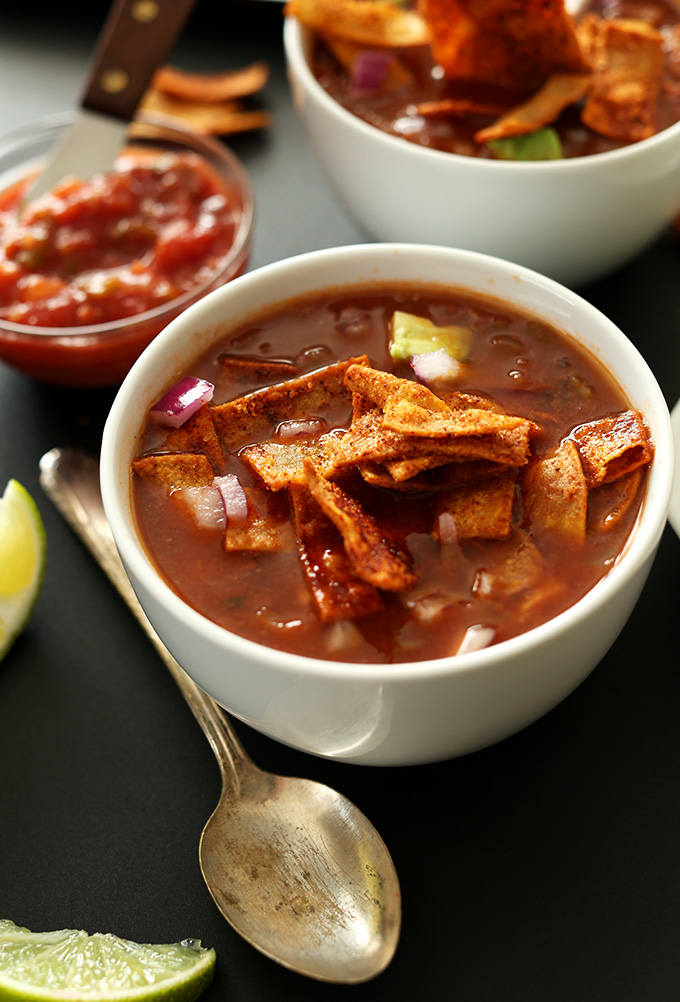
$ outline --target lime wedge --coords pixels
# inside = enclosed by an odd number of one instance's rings
[[[0,920],[0,998],[5,1002],[147,1002],[164,999],[168,1002],[194,1002],[213,978],[216,956],[214,950],[203,948],[198,940],[187,940],[180,943],[155,945],[134,943],[111,934],[89,934],[85,931],[66,929],[43,933],[34,933],[7,920]]]
[[[31,496],[21,484],[12,479],[8,483],[3,496],[0,500],[0,660],[26,625],[42,587],[46,560],[46,536],[39,511]]]

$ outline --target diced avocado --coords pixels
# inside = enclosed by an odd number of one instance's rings
[[[488,144],[497,158],[505,160],[526,161],[563,159],[562,143],[558,134],[553,128],[543,128],[534,132],[519,136],[491,140]]]
[[[472,332],[468,328],[456,326],[439,327],[428,319],[401,311],[395,311],[392,317],[391,334],[389,349],[391,357],[395,359],[409,359],[412,355],[436,351],[443,348],[452,358],[462,361],[468,357],[472,341]]]

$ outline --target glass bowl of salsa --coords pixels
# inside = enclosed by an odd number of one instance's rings
[[[529,270],[477,253],[439,247],[381,244],[316,251],[247,274],[188,309],[145,350],[119,390],[106,424],[101,459],[102,488],[107,517],[142,604],[165,644],[198,683],[236,716],[274,739],[321,756],[371,765],[417,764],[471,752],[516,732],[555,706],[587,676],[619,635],[646,580],[666,519],[674,471],[669,410],[652,372],[622,332],[576,294]]]
[[[676,182],[680,161],[680,90],[677,69],[680,59],[669,43],[680,38],[678,14],[662,2],[629,1],[609,8],[627,18],[664,18],[664,86],[668,91],[663,130],[639,141],[619,143],[592,135],[578,121],[564,127],[561,159],[522,160],[494,159],[487,143],[476,147],[471,134],[495,119],[490,113],[472,118],[420,115],[417,110],[443,100],[448,92],[424,45],[408,51],[413,62],[427,60],[415,90],[410,82],[395,93],[368,93],[358,90],[314,31],[290,15],[285,19],[284,42],[293,96],[314,154],[339,199],[360,227],[376,240],[436,243],[493,254],[535,269],[573,287],[595,280],[626,262],[657,238],[680,210],[680,188]]]
[[[129,142],[111,172],[86,180],[67,178],[45,196],[20,204],[42,160],[68,130],[73,116],[64,114],[40,120],[5,136],[0,142],[0,360],[41,381],[68,386],[107,386],[119,384],[139,354],[167,323],[193,302],[244,272],[249,257],[253,218],[253,194],[246,170],[230,150],[217,140],[189,132],[178,125],[147,117],[132,126]]]

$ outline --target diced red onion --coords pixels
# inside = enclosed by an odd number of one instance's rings
[[[441,543],[448,544],[457,544],[458,538],[454,516],[450,512],[444,511],[439,514],[437,522],[437,532]]]
[[[222,498],[227,519],[232,519],[238,521],[246,521],[248,516],[248,502],[244,489],[238,479],[233,473],[227,475],[215,477],[214,483]]]
[[[174,428],[178,428],[205,403],[211,400],[214,392],[214,385],[206,380],[190,376],[182,379],[164,394],[151,410],[151,417],[160,424]]]
[[[280,423],[276,430],[276,437],[283,441],[288,441],[296,438],[317,435],[323,431],[325,427],[325,422],[319,418],[313,417],[306,419],[292,419]]]
[[[435,351],[411,355],[411,365],[418,379],[428,384],[441,383],[452,383],[458,379],[462,368],[460,363],[449,355],[444,347]]]
[[[353,91],[365,94],[376,93],[381,89],[385,82],[389,68],[393,58],[391,53],[381,50],[369,50],[360,53],[354,61],[352,68],[351,82]]]
[[[476,624],[468,628],[458,649],[457,654],[464,654],[479,650],[488,646],[493,642],[496,634],[495,628],[491,627],[486,627],[480,624]]]
[[[201,527],[217,529],[226,529],[227,521],[224,501],[220,492],[214,484],[203,486],[188,486],[174,492],[175,496],[179,496],[183,503],[187,505],[197,525]]]

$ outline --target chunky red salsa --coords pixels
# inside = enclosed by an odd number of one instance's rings
[[[378,129],[424,147],[480,158],[535,159],[569,158],[600,153],[624,146],[644,136],[642,132],[627,134],[613,123],[604,133],[583,123],[582,100],[577,99],[552,120],[545,122],[558,135],[558,153],[552,146],[538,155],[516,155],[484,140],[484,130],[531,95],[531,91],[509,90],[489,82],[449,78],[436,61],[429,46],[419,45],[389,49],[395,61],[387,74],[365,87],[358,80],[356,52],[321,35],[313,52],[312,69],[322,87],[347,110]],[[680,15],[677,9],[663,0],[595,0],[589,7],[589,15],[630,27],[640,23],[652,30],[659,47],[660,79],[655,81],[648,133],[661,131],[680,120]],[[641,81],[648,68],[643,65],[636,71],[634,64],[624,72]],[[606,82],[613,95],[618,84],[613,78]],[[613,68],[617,65],[618,49],[611,54]],[[634,87],[633,102],[642,100]],[[637,107],[629,113],[635,124]],[[623,78],[620,95],[629,83]],[[516,133],[531,131],[521,127]]]
[[[225,628],[264,645],[319,658],[361,662],[402,662],[437,658],[506,640],[559,613],[586,593],[614,564],[637,516],[653,449],[644,422],[599,363],[556,329],[499,305],[437,288],[402,286],[325,292],[289,302],[230,334],[154,406],[145,427],[132,475],[134,513],[142,542],[165,581],[190,605]]]
[[[238,223],[226,188],[204,159],[194,153],[157,153],[139,151],[120,156],[114,173],[97,175],[90,180],[65,179],[53,191],[17,210],[28,181],[12,186],[0,195],[0,318],[22,325],[55,328],[79,327],[105,323],[133,316],[163,305],[208,279],[231,249]]]

